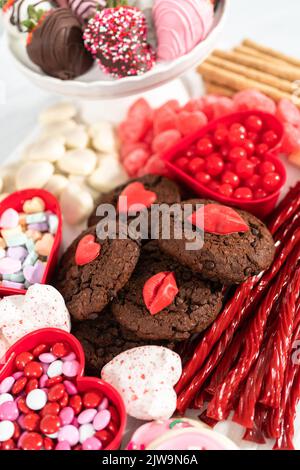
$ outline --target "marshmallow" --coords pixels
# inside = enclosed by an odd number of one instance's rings
[[[60,170],[66,173],[71,174],[84,176],[92,173],[95,167],[97,162],[97,158],[95,152],[89,149],[79,149],[66,152],[64,156],[58,161],[58,166]]]
[[[4,341],[4,344],[10,346],[23,336],[35,330],[48,327],[51,328],[58,328],[69,332],[71,327],[69,314],[62,296],[53,286],[36,284],[28,288],[26,295],[15,295],[3,298],[0,302],[0,340]]]
[[[178,354],[164,347],[156,346],[144,346],[128,350],[118,355],[103,368],[101,374],[102,379],[109,383],[117,389],[122,396],[125,403],[126,409],[129,415],[138,419],[147,420],[169,419],[176,409],[177,396],[173,387],[178,381],[181,375],[182,369],[181,360]]]

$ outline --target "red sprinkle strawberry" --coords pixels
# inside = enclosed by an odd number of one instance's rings
[[[94,57],[99,59],[100,65],[105,72],[110,74],[117,78],[139,75],[144,73],[151,69],[155,61],[155,54],[151,46],[147,41],[147,24],[146,19],[142,11],[135,7],[128,6],[126,0],[108,0],[108,8],[96,13],[85,28],[83,36],[86,49],[91,52]]]
[[[155,315],[172,303],[179,290],[177,286],[175,276],[173,272],[160,272],[147,280],[144,285],[143,292],[143,297],[145,304],[151,315]]]

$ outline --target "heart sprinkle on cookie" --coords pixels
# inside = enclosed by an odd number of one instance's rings
[[[187,220],[193,225],[205,232],[221,235],[225,235],[233,233],[240,233],[249,231],[249,227],[235,210],[229,207],[217,204],[208,204],[203,206],[192,214]]]
[[[156,193],[152,191],[146,190],[143,184],[139,182],[133,182],[126,186],[122,192],[119,197],[118,206],[118,212],[131,214],[146,208],[150,207],[157,199]]]
[[[99,256],[101,249],[101,245],[95,241],[95,236],[90,234],[83,237],[78,243],[75,255],[75,261],[78,266],[82,266],[87,264],[95,260]]]
[[[143,292],[143,297],[145,304],[151,315],[155,315],[171,304],[179,291],[176,282],[175,276],[173,272],[162,272],[155,275],[148,279],[144,285]]]

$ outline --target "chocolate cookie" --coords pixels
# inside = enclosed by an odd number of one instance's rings
[[[98,206],[102,204],[112,204],[116,209],[118,206],[119,196],[134,183],[140,183],[146,191],[154,193],[152,196],[152,201],[156,204],[166,203],[167,204],[179,203],[181,200],[179,189],[177,185],[172,181],[164,177],[156,175],[147,175],[140,178],[133,179],[126,183],[116,188],[110,192],[102,195],[95,204],[95,208],[88,221],[88,226],[96,225],[101,219],[96,213]],[[147,199],[147,194],[142,194],[144,203]],[[141,192],[136,197],[141,196]],[[138,198],[135,202],[139,202]],[[151,200],[151,196],[149,200]]]
[[[112,239],[98,240],[96,233],[96,227],[92,227],[82,233],[71,245],[63,255],[56,274],[55,285],[65,299],[66,305],[74,320],[80,321],[96,318],[110,301],[115,297],[117,293],[128,281],[135,267],[139,257],[140,251],[139,243],[129,238],[123,239]]]
[[[108,306],[97,319],[74,324],[72,328],[72,333],[81,343],[85,352],[86,364],[86,372],[89,374],[99,376],[102,367],[119,354],[129,349],[150,344],[158,344],[173,349],[175,344],[163,342],[157,343],[150,341],[143,341],[130,332],[121,327],[114,318]]]
[[[156,242],[152,241],[143,246],[140,259],[131,278],[112,304],[112,311],[116,319],[122,326],[142,339],[177,341],[185,340],[195,333],[201,332],[211,324],[221,310],[223,298],[222,286],[201,280],[199,275],[193,273],[168,256],[161,253]]]
[[[230,285],[242,282],[251,276],[255,275],[268,268],[273,261],[275,250],[273,238],[265,225],[253,215],[241,210],[230,208],[210,200],[190,200],[182,203],[182,207],[186,204],[193,204],[193,216],[196,216],[196,204],[204,205],[201,211],[204,226],[200,221],[199,227],[191,220],[185,226],[185,232],[182,239],[159,239],[159,245],[161,250],[206,279]],[[186,241],[198,236],[204,235],[202,248],[195,250],[187,249]],[[171,217],[171,234],[176,224],[175,220]]]

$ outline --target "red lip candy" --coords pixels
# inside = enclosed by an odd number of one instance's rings
[[[77,246],[75,257],[75,261],[78,266],[82,266],[91,262],[96,259],[99,255],[101,250],[101,245],[95,241],[95,237],[92,235],[87,235],[81,239]]]
[[[245,232],[249,231],[249,227],[238,213],[232,208],[215,204],[207,204],[193,213],[188,219],[192,224],[205,232],[223,235],[239,232]]]
[[[162,272],[153,276],[149,279],[146,282],[143,289],[143,298],[146,306],[150,312],[151,315],[155,315],[172,303],[175,297],[179,291],[177,286],[175,277],[174,273],[170,272]]]

